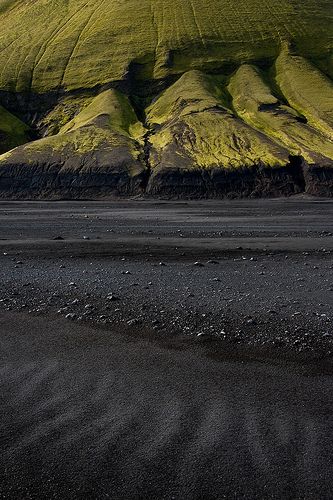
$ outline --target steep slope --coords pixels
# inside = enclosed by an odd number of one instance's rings
[[[34,0],[26,2],[2,0],[0,44],[0,88],[8,90],[44,92],[61,87],[67,90],[85,87],[92,87],[113,81],[123,80],[131,73],[142,79],[163,78],[170,74],[181,73],[193,68],[208,70],[219,68],[226,64],[278,57],[281,40],[292,40],[300,55],[315,57],[328,56],[333,47],[333,11],[331,0],[238,0],[236,4],[231,0],[129,0],[125,1],[113,0]]]
[[[329,126],[329,122],[324,120],[324,112],[320,103],[320,98],[324,99],[324,93],[319,92],[317,102],[317,115],[323,114],[323,119],[313,119],[313,126],[309,125],[301,114],[280,101],[272,92],[265,80],[263,74],[255,67],[251,65],[243,65],[232,77],[228,88],[233,100],[233,106],[239,117],[251,126],[272,137],[275,141],[288,148],[291,154],[301,156],[310,164],[327,164],[333,161],[333,142],[323,132],[332,131]],[[296,95],[303,95],[304,101],[308,98],[302,94],[302,87],[296,90]],[[311,111],[307,107],[303,106],[303,112]]]
[[[283,50],[278,58],[276,62],[276,79],[281,91],[292,106],[306,117],[311,125],[317,128],[327,135],[329,139],[333,140],[333,82],[322,73],[310,62],[299,56],[291,55],[287,50]]]
[[[99,95],[80,113],[54,136],[44,138],[17,148],[0,157],[0,195],[11,194],[15,196],[60,197],[79,197],[128,194],[128,195],[141,193],[146,174],[144,165],[140,158],[142,151],[140,141],[144,131],[135,114],[127,98],[115,90],[108,90]]]
[[[242,195],[253,196],[261,192],[267,194],[278,194],[280,183],[286,190],[285,181],[290,182],[289,194],[300,190],[296,179],[298,172],[287,168],[290,164],[288,151],[237,118],[227,106],[226,99],[215,79],[197,71],[193,71],[183,75],[176,84],[163,93],[160,97],[147,111],[148,122],[154,132],[150,140],[152,145],[151,162],[153,173],[150,180],[149,191],[154,194],[173,194],[205,195],[205,191],[211,195]],[[283,171],[280,178],[273,179],[275,171]],[[243,178],[244,170],[246,174],[246,183]]]
[[[142,194],[176,196],[263,196],[288,195],[305,191],[312,194],[331,196],[333,191],[333,4],[331,0],[226,0],[28,0],[0,0],[0,196],[38,196],[75,197]]]
[[[0,105],[0,154],[5,152],[17,146],[29,141],[30,134],[30,128],[26,125],[20,120]]]

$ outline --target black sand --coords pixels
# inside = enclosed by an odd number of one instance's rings
[[[26,498],[140,498],[192,499],[229,498],[328,499],[332,497],[332,313],[332,202],[297,199],[268,201],[180,203],[93,203],[80,204],[0,203],[1,283],[0,287],[1,431],[0,497],[9,499]]]

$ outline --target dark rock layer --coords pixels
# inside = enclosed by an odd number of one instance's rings
[[[184,170],[176,167],[158,171],[152,174],[140,167],[135,175],[127,173],[126,165],[119,162],[118,166],[110,168],[106,165],[98,170],[86,168],[78,169],[76,164],[72,170],[67,170],[55,163],[44,163],[41,167],[39,163],[7,165],[0,178],[0,198],[5,199],[94,199],[106,197],[122,197],[141,196],[171,198],[217,198],[257,198],[290,196],[304,193],[315,196],[332,197],[333,191],[333,167],[309,166],[298,160],[292,159],[290,165],[282,168],[266,168],[260,166],[232,171],[224,169],[207,170],[199,169]],[[93,164],[97,160],[91,156],[90,160]],[[85,160],[89,160],[89,154]]]

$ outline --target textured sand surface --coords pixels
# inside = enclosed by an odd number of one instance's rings
[[[0,494],[3,499],[32,498],[81,498],[144,499],[148,498],[179,499],[266,498],[290,499],[331,498],[332,458],[332,377],[311,366],[235,361],[207,357],[200,348],[186,349],[180,345],[165,347],[82,325],[74,325],[58,318],[32,318],[22,314],[0,313],[1,376],[1,437]]]
[[[333,277],[332,253],[333,247],[332,202],[328,201],[294,200],[181,203],[126,202],[110,203],[0,203],[0,309],[37,312],[58,313],[78,321],[96,321],[106,325],[154,332],[161,336],[182,333],[195,337],[201,333],[237,344],[271,347],[277,345],[292,352],[329,354],[333,348],[333,339],[331,334]]]
[[[180,499],[330,499],[332,474],[333,274],[332,201],[296,198],[288,200],[181,203],[156,202],[78,203],[0,203],[0,450],[0,497],[6,499]]]

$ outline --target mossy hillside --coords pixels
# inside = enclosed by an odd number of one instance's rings
[[[0,106],[0,153],[7,151],[14,148],[19,145],[26,143],[29,139],[30,128],[20,120],[16,117]]]
[[[142,141],[145,131],[142,123],[138,120],[137,116],[132,107],[127,96],[116,90],[113,89],[105,91],[93,99],[89,105],[83,108],[81,112],[68,123],[61,128],[60,134],[64,134],[71,131],[93,124],[108,129],[112,129],[112,131],[132,139]]]
[[[16,115],[16,107],[26,102],[29,108],[25,115],[43,139],[19,147],[0,158],[0,162],[6,173],[19,164],[19,170],[52,168],[71,171],[74,177],[84,170],[92,173],[101,168],[106,172],[125,170],[136,176],[141,171],[143,185],[152,169],[153,175],[167,168],[196,172],[194,176],[208,178],[225,169],[232,178],[235,170],[251,169],[251,176],[268,168],[287,171],[294,170],[301,186],[303,173],[307,167],[300,159],[290,162],[290,156],[301,156],[312,166],[330,168],[333,158],[333,84],[330,80],[333,48],[333,5],[331,0],[240,0],[236,3],[229,0],[97,0],[34,0],[27,2],[0,0],[0,99]],[[8,145],[0,134],[4,152],[27,139]],[[20,128],[16,124],[7,136],[18,137]],[[319,175],[326,175],[323,168]]]
[[[82,157],[81,167],[85,169],[85,155],[89,155],[89,159],[95,153],[103,152],[104,157],[109,154],[111,158],[120,151],[122,156],[126,150],[126,162],[131,157],[134,164],[129,163],[129,169],[133,168],[133,176],[138,170],[138,160],[142,152],[140,142],[133,137],[139,138],[139,130],[143,133],[143,127],[138,122],[135,114],[127,98],[114,90],[108,90],[98,96],[73,119],[61,129],[58,134],[38,140],[0,156],[0,165],[19,159],[23,163],[30,164],[37,161],[52,162],[52,158],[61,163],[66,162],[66,168],[71,169],[71,161],[67,162],[66,160],[76,157]],[[131,136],[132,129],[136,133]],[[73,162],[76,166],[78,162]]]
[[[302,122],[303,118],[296,111],[280,101],[272,92],[261,71],[252,65],[242,65],[232,77],[228,89],[233,98],[233,106],[239,117],[252,127],[256,128],[282,145],[288,148],[291,154],[302,156],[309,163],[316,163],[324,157],[333,160],[333,142],[314,128]]]
[[[184,74],[176,83],[172,85],[159,96],[146,110],[146,118],[148,125],[152,126],[158,124],[163,124],[171,120],[176,117],[177,119],[192,112],[196,113],[203,110],[217,106],[227,110],[228,106],[227,102],[228,98],[219,81],[219,78],[207,75],[197,70],[193,70]]]
[[[3,14],[13,8],[18,2],[18,0],[0,0],[0,14]]]
[[[88,95],[80,95],[78,96],[69,94],[60,99],[56,106],[44,115],[38,122],[37,127],[42,136],[49,136],[58,134],[63,127],[67,124],[94,100],[94,96]]]
[[[183,75],[177,83],[162,94],[147,110],[147,120],[151,128],[156,130],[149,139],[154,150],[151,159],[153,168],[160,168],[169,162],[166,158],[170,155],[177,162],[177,156],[180,164],[186,163],[188,167],[206,169],[218,168],[233,169],[265,165],[273,167],[284,166],[289,163],[287,150],[272,141],[259,132],[253,129],[234,116],[228,108],[225,93],[214,79],[197,71],[192,71]]]
[[[325,134],[333,141],[333,82],[315,66],[303,57],[295,55],[291,55],[287,49],[283,49],[276,62],[276,80],[282,93],[288,101],[291,106],[306,117],[311,125]]]
[[[184,122],[187,125],[189,133],[184,139],[184,148],[193,159],[195,165],[201,168],[210,169],[216,167],[228,169],[249,168],[260,165],[273,167],[284,166],[288,163],[288,156],[286,151],[272,143],[269,139],[258,133],[234,117],[226,113],[205,110],[196,116],[191,114],[185,117]]]
[[[248,0],[239,0],[235,3],[229,0],[129,0],[125,1],[113,0],[36,0],[28,2],[0,0],[0,90],[44,92],[61,88],[68,90],[90,88],[110,82],[121,81],[127,78],[159,79],[174,74],[180,74],[195,68],[207,71],[216,71],[226,64],[236,64],[257,60],[274,60],[279,54],[281,43],[285,41],[292,42],[298,54],[312,59],[329,57],[333,46],[333,5],[331,0]]]

